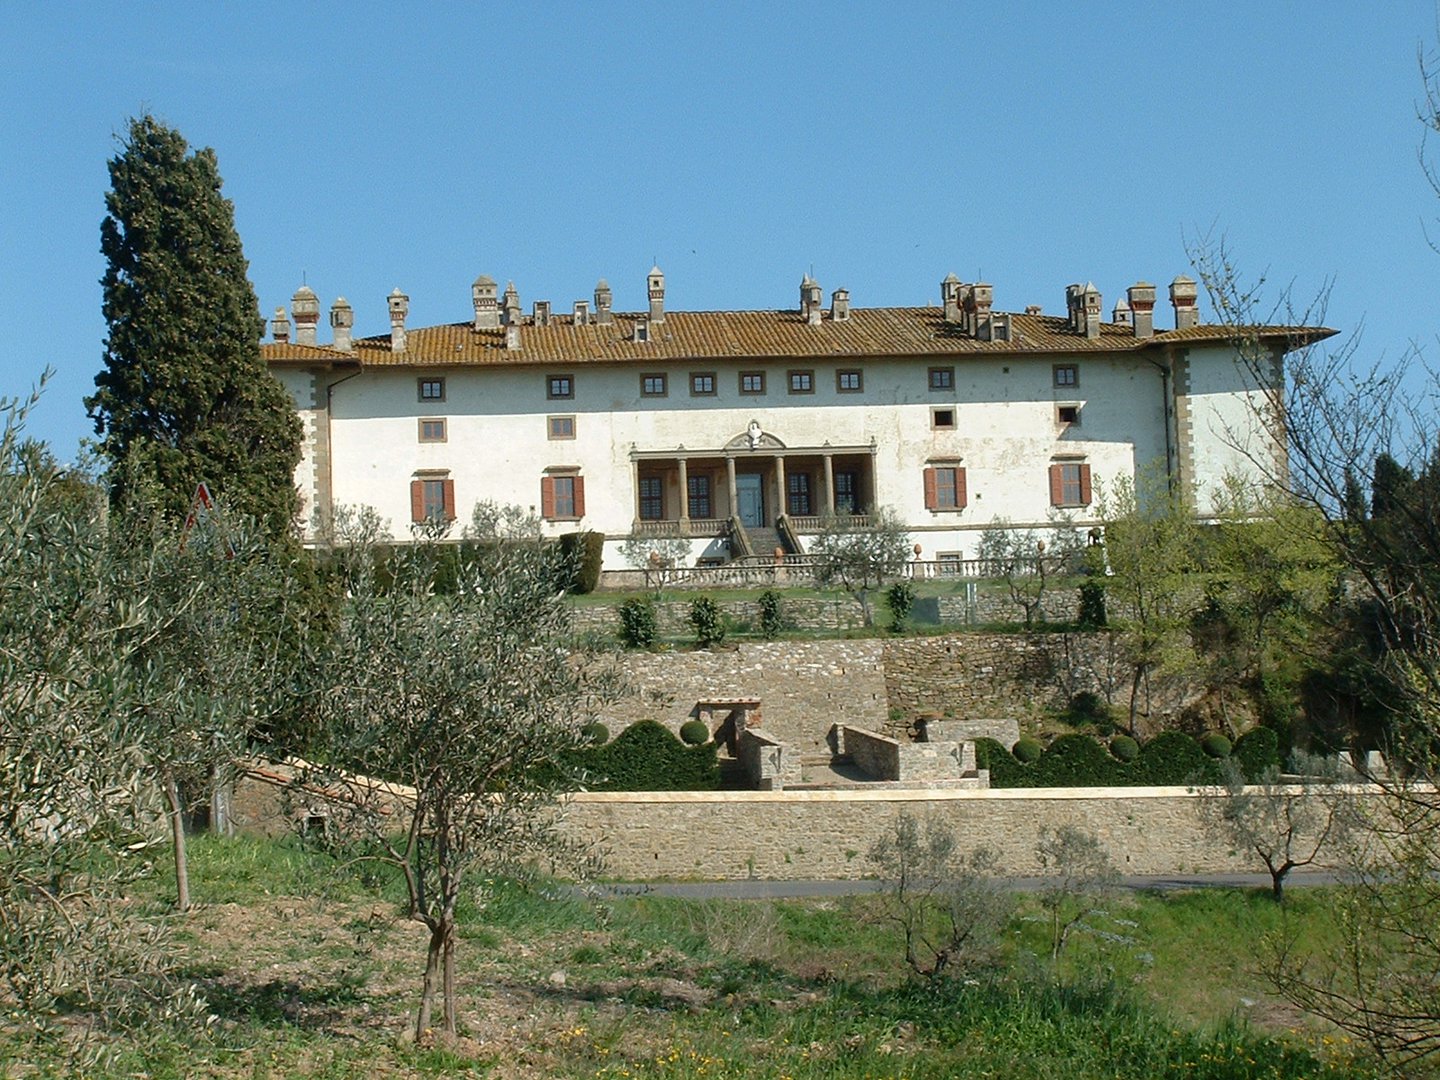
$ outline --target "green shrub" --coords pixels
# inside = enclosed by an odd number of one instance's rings
[[[1136,764],[1144,778],[1143,783],[1153,785],[1184,785],[1194,783],[1218,783],[1221,778],[1220,769],[1214,759],[1208,757],[1194,738],[1181,732],[1164,732],[1144,744]]]
[[[1120,761],[1126,763],[1135,762],[1140,752],[1139,742],[1129,736],[1121,734],[1111,739],[1109,746],[1111,754]]]
[[[758,597],[758,604],[760,611],[760,631],[763,637],[768,640],[772,640],[777,637],[783,625],[780,595],[773,590],[766,590]]]
[[[698,746],[710,741],[711,734],[706,724],[698,719],[691,719],[682,724],[679,730],[679,737],[686,744],[692,746]]]
[[[1006,747],[993,738],[983,737],[975,740],[977,763],[977,768],[989,770],[991,786],[997,788],[1022,787],[1026,782],[1024,777],[1030,770],[1018,760]]]
[[[1268,770],[1280,768],[1279,735],[1269,727],[1259,726],[1243,734],[1235,743],[1232,754],[1247,781],[1258,782]]]
[[[1079,598],[1077,616],[1077,624],[1081,629],[1092,630],[1105,627],[1107,623],[1105,592],[1103,581],[1091,579],[1084,582],[1079,586]]]
[[[560,549],[567,558],[565,564],[569,572],[567,580],[561,583],[561,587],[573,594],[587,594],[593,592],[599,583],[603,558],[604,534],[596,531],[585,531],[565,534],[559,537]]]
[[[1044,747],[1038,740],[1028,737],[1022,737],[1012,748],[1013,755],[1019,762],[1027,764],[1034,763],[1040,759],[1044,751]]]
[[[648,599],[632,598],[621,604],[619,611],[620,626],[619,633],[623,645],[633,648],[649,648],[655,643],[657,632],[656,618],[653,605]]]
[[[714,742],[687,747],[667,728],[653,720],[643,720],[627,728],[608,744],[580,751],[569,756],[569,764],[583,769],[591,776],[590,791],[613,791],[713,790],[719,786],[720,776]]]
[[[1221,759],[1229,756],[1233,750],[1230,740],[1220,733],[1208,733],[1200,741],[1201,748],[1206,755],[1214,759]]]
[[[592,745],[602,745],[609,741],[609,729],[603,722],[595,721],[585,725],[582,729],[582,733]]]
[[[891,585],[886,594],[887,601],[892,617],[890,630],[899,633],[904,631],[916,600],[916,592],[912,582],[901,580]]]
[[[1116,771],[1118,764],[1094,737],[1084,734],[1067,734],[1054,739],[1036,764],[1038,775],[1032,782],[1039,786],[1107,786],[1119,779]]]
[[[1108,734],[1114,727],[1114,714],[1109,704],[1099,695],[1090,691],[1082,691],[1072,696],[1061,718],[1071,725],[1077,727],[1094,726],[1103,734]]]
[[[726,635],[726,629],[723,614],[715,601],[706,595],[695,599],[691,605],[689,620],[696,635],[696,645],[701,648],[708,648],[723,641]]]

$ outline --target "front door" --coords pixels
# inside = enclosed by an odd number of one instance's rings
[[[765,514],[762,475],[753,473],[741,473],[736,475],[737,509],[739,520],[746,527],[763,527],[765,523]]]

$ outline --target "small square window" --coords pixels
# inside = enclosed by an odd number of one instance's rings
[[[547,417],[547,437],[551,440],[566,440],[575,438],[575,417],[571,415]]]
[[[765,393],[765,373],[760,371],[740,372],[739,379],[739,389],[741,394],[761,395]]]
[[[572,375],[551,375],[547,377],[547,398],[552,399],[570,399],[574,397],[574,385]]]
[[[861,392],[863,388],[863,372],[857,369],[842,369],[837,371],[836,376],[837,391],[843,393]]]
[[[714,372],[696,372],[690,374],[690,392],[692,396],[714,396],[716,392],[716,377]]]
[[[634,333],[633,340],[638,343],[644,343],[649,341],[649,327],[647,323],[639,322],[634,327]]]
[[[447,427],[446,420],[442,418],[421,418],[418,423],[419,433],[419,441],[423,443],[432,443],[445,442],[447,438]]]
[[[807,370],[788,372],[789,390],[790,394],[803,394],[814,393],[814,372]]]
[[[933,391],[942,391],[954,389],[954,367],[931,367],[928,373],[928,386]]]
[[[932,428],[936,430],[952,430],[956,427],[955,410],[948,408],[931,410],[932,420]]]
[[[1057,388],[1073,388],[1078,387],[1078,365],[1070,364],[1056,365],[1053,368],[1053,386]]]
[[[417,396],[420,402],[439,402],[445,400],[445,380],[441,378],[420,378],[418,382]]]
[[[667,395],[667,376],[662,373],[649,373],[641,375],[641,383],[642,395],[648,397],[663,397]]]
[[[1058,424],[1069,426],[1078,426],[1080,422],[1081,407],[1076,404],[1063,404],[1057,406],[1056,415]]]

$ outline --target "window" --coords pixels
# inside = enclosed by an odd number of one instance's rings
[[[1073,364],[1053,365],[1053,387],[1062,388],[1068,389],[1078,387],[1078,365]]]
[[[1051,505],[1058,507],[1076,507],[1089,505],[1092,501],[1090,465],[1080,462],[1057,462],[1050,466],[1050,487]]]
[[[714,372],[696,372],[690,374],[690,392],[692,396],[712,396],[716,394],[716,377]]]
[[[789,386],[789,393],[794,394],[803,394],[814,393],[814,371],[802,370],[804,371],[792,371],[788,372]]]
[[[547,437],[551,440],[567,440],[575,438],[575,417],[571,415],[558,415],[547,417]]]
[[[639,481],[639,516],[641,520],[650,521],[664,520],[663,478],[659,476],[640,476]]]
[[[837,371],[836,376],[837,392],[848,393],[861,392],[863,388],[863,372],[857,369],[843,369]]]
[[[547,398],[552,399],[569,399],[574,397],[574,385],[572,375],[551,375],[547,377]]]
[[[648,397],[663,397],[667,395],[667,376],[662,373],[649,373],[641,375],[641,387],[642,395]]]
[[[417,394],[418,400],[422,402],[437,402],[445,400],[445,380],[441,378],[421,378],[417,381],[418,385]]]
[[[423,418],[418,421],[418,436],[420,442],[425,443],[445,442],[447,438],[446,420],[442,418]]]
[[[808,473],[788,473],[787,478],[787,512],[792,515],[808,515],[812,513],[810,478]]]
[[[841,514],[858,514],[860,505],[858,495],[858,474],[853,471],[836,471],[834,475],[835,512]]]
[[[419,523],[430,521],[450,521],[455,519],[455,500],[453,480],[442,476],[417,478],[411,481],[411,498],[412,522]]]
[[[949,408],[940,409],[931,409],[932,421],[932,428],[936,430],[953,430],[956,426],[954,410]]]
[[[637,322],[634,327],[634,333],[633,340],[638,343],[644,343],[649,341],[649,328],[648,323],[642,322]]]
[[[928,374],[928,386],[933,391],[941,391],[954,389],[954,367],[931,367]]]
[[[702,474],[687,476],[688,498],[688,516],[697,519],[710,519],[713,515],[711,496],[711,476]]]
[[[760,371],[740,372],[739,379],[739,388],[741,394],[765,394],[765,373]]]
[[[937,574],[942,577],[957,577],[961,575],[963,568],[963,555],[958,552],[940,552],[936,554]]]
[[[558,473],[542,476],[541,516],[548,520],[571,520],[582,518],[585,512],[583,478],[575,473]]]
[[[968,501],[965,469],[952,465],[927,467],[924,472],[924,491],[926,508],[935,511],[952,511],[963,509]]]
[[[1071,425],[1078,426],[1080,422],[1080,406],[1075,404],[1063,404],[1057,406],[1056,417],[1057,423],[1061,425]]]

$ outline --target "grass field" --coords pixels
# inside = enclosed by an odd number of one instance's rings
[[[642,895],[590,903],[562,887],[490,882],[475,895],[461,946],[462,1036],[415,1046],[409,1036],[423,962],[425,930],[401,918],[398,888],[285,842],[196,838],[192,871],[197,910],[183,918],[169,916],[163,878],[135,900],[136,916],[169,922],[172,985],[194,984],[206,1004],[202,1023],[130,1022],[73,1011],[38,1022],[10,1010],[0,1040],[0,1076],[361,1077],[441,1076],[659,1078],[1100,1078],[1363,1077],[1371,1074],[1346,1042],[1285,1007],[1252,969],[1263,941],[1283,932],[1319,940],[1332,932],[1325,890],[1296,890],[1283,911],[1258,892],[1202,891],[1120,897],[1106,915],[1124,933],[1081,939],[1058,970],[1049,965],[1044,929],[1023,904],[1008,926],[1001,964],[935,985],[906,974],[897,932],[875,896],[823,901],[682,901]]]

